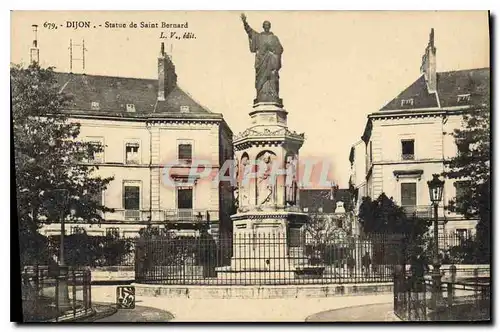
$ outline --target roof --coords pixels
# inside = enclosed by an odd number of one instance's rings
[[[330,200],[331,189],[300,189],[300,197],[299,202],[301,209],[308,208],[308,212],[315,212],[318,208],[322,207],[324,213],[331,213],[335,212],[336,204],[337,201],[341,201],[344,202],[344,207],[347,212],[351,209],[351,194],[348,189],[338,189],[335,194],[335,200]]]
[[[205,115],[216,115],[201,105],[177,85],[166,97],[164,101],[157,101],[158,91],[158,79],[149,79],[93,75],[66,73],[56,72],[55,76],[61,87],[61,91],[74,97],[70,105],[70,110],[76,110],[91,115],[132,115],[158,115],[164,113],[172,115],[181,113],[181,106],[189,106],[189,113],[182,113],[183,116],[195,115],[199,117]],[[127,112],[127,104],[134,104],[136,112]],[[91,109],[92,102],[99,102],[99,110]]]
[[[404,90],[395,98],[385,105],[380,111],[386,111],[407,109],[411,110],[416,109],[440,107],[444,108],[456,106],[461,106],[474,104],[479,98],[484,96],[488,93],[490,85],[490,68],[480,68],[478,69],[472,69],[437,73],[437,94],[428,92],[424,75],[421,75],[417,80]],[[470,101],[465,103],[458,101],[458,95],[470,94]],[[412,99],[412,104],[402,106],[402,101]]]

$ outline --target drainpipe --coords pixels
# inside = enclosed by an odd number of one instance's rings
[[[149,203],[150,207],[149,208],[150,216],[149,220],[151,224],[152,218],[152,132],[150,127],[148,123],[146,121],[146,128],[148,131],[150,136],[149,139],[149,170],[150,186]]]
[[[442,171],[444,174],[445,168],[445,133],[445,125],[448,120],[448,115],[445,113],[442,120],[442,128],[441,133],[442,131],[441,139],[442,137]],[[445,201],[447,196],[446,193],[446,186],[444,186],[443,189],[443,229],[442,227],[443,233],[443,238],[446,243],[446,229],[445,227],[447,222],[446,217],[446,211],[445,209],[446,203]],[[439,96],[438,98],[438,103],[439,101]],[[446,135],[448,134],[446,131]],[[445,242],[445,246],[447,245]]]

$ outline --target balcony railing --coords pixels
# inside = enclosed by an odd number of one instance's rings
[[[194,209],[170,209],[168,210],[163,210],[164,220],[168,222],[190,222],[188,223],[197,222],[204,222],[218,220],[219,218],[219,210]]]
[[[402,206],[405,212],[405,213],[408,217],[425,218],[431,218],[433,217],[433,213],[432,208],[430,205],[424,205],[422,206]]]
[[[415,159],[415,155],[413,154],[402,154],[402,160],[413,160]]]
[[[123,210],[123,219],[126,221],[141,221],[148,220],[150,217],[150,213],[149,211],[137,210]]]

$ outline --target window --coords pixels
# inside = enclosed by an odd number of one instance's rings
[[[190,111],[190,107],[188,106],[180,106],[180,112],[183,113],[189,113]]]
[[[123,198],[123,205],[125,210],[139,210],[140,208],[140,186],[136,184],[130,183],[125,183],[124,185]]]
[[[178,145],[178,160],[180,161],[191,162],[192,158],[192,145],[190,144],[182,143]]]
[[[467,239],[468,235],[468,233],[467,229],[456,229],[455,232],[458,238],[463,241],[463,240]]]
[[[90,146],[87,148],[89,148],[88,155],[88,162],[93,163],[102,163],[104,160],[104,148],[103,139],[101,138],[88,138],[86,139]]]
[[[416,198],[416,183],[401,183],[401,205],[406,208],[407,207],[411,208],[411,207],[415,208],[417,203]]]
[[[401,105],[402,107],[407,106],[413,106],[413,100],[414,102],[413,98],[409,98],[411,99],[405,99],[401,100]]]
[[[301,238],[302,240],[302,236],[301,231],[299,228],[290,228],[289,231],[289,246],[292,247],[300,247],[302,243]]]
[[[468,190],[470,186],[468,181],[456,181],[454,184],[456,192],[455,196],[456,206],[458,207],[463,206],[467,198]]]
[[[135,112],[136,108],[135,110],[135,104],[126,104],[126,111],[129,112]]]
[[[90,200],[95,203],[100,205],[104,205],[103,202],[103,198],[104,192],[102,189],[90,194]]]
[[[336,227],[342,229],[343,227],[343,223],[342,219],[340,219],[336,221]]]
[[[111,237],[118,238],[119,236],[119,228],[117,227],[108,227],[110,228],[106,228],[106,235],[107,237]]]
[[[321,207],[319,207],[318,210],[318,212],[322,213],[323,212],[323,208]]]
[[[470,144],[468,142],[460,141],[461,142],[456,142],[457,148],[457,153],[459,156],[463,154],[467,154],[468,153],[470,148]]]
[[[413,160],[415,159],[414,148],[414,140],[412,139],[410,140],[402,140],[401,143],[402,159],[405,160]]]
[[[100,105],[99,102],[94,101],[92,102],[91,103],[91,110],[98,110],[100,109]]]
[[[177,205],[178,209],[192,209],[193,207],[193,192],[192,188],[178,188],[177,193]]]
[[[126,143],[125,151],[126,153],[126,164],[139,164],[139,143]]]
[[[462,94],[457,96],[457,102],[460,103],[466,103],[470,102],[470,94]]]

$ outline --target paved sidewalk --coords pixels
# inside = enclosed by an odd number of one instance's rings
[[[99,319],[95,320],[95,322],[130,322],[134,323],[151,322],[167,322],[173,319],[173,315],[167,311],[149,307],[141,306],[137,306],[133,309],[119,309],[115,314]]]
[[[381,303],[379,304],[371,304],[325,311],[307,317],[306,321],[309,322],[392,322],[396,322],[401,320],[393,314],[393,303]]]
[[[354,296],[343,296],[324,298],[276,299],[195,299],[137,296],[136,301],[136,306],[145,306],[167,311],[173,314],[173,322],[298,322],[304,322],[306,318],[314,314],[335,309],[370,304],[390,303],[393,299],[393,294],[384,294],[380,295]],[[116,288],[112,286],[97,286],[92,289],[92,301],[114,303]]]

